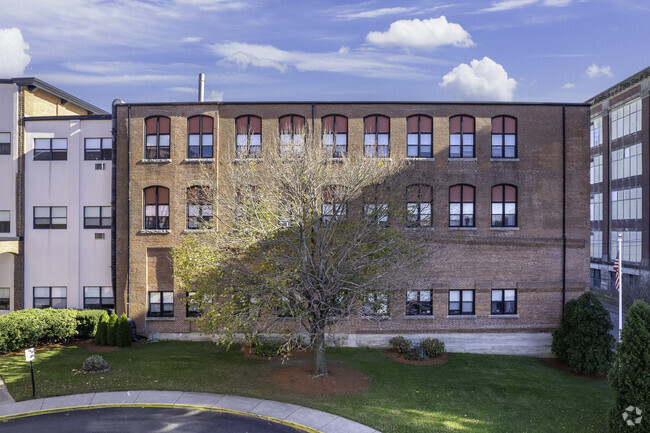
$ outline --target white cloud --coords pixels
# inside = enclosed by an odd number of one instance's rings
[[[214,53],[222,57],[221,63],[234,63],[244,69],[251,66],[276,69],[281,72],[286,72],[291,66],[299,71],[310,71],[341,73],[357,76],[405,79],[419,78],[423,79],[428,77],[418,69],[400,62],[390,61],[384,54],[371,51],[353,51],[348,48],[332,52],[317,53],[296,51],[285,51],[270,45],[260,45],[235,42],[213,44],[210,48]]]
[[[29,45],[24,41],[20,29],[16,28],[9,28],[7,29],[0,29],[0,78],[9,78],[21,76],[31,59],[30,55],[25,52],[29,49]]]
[[[206,100],[211,101],[221,102],[223,101],[224,93],[225,92],[221,91],[211,90],[208,99]]]
[[[454,97],[465,100],[502,100],[509,101],[513,99],[514,93],[518,83],[512,78],[508,78],[508,74],[502,66],[485,56],[482,60],[472,60],[471,65],[461,64],[445,75],[439,85]]]
[[[198,86],[197,88],[185,87],[170,87],[166,89],[166,90],[174,92],[184,93],[193,94],[198,94]]]
[[[545,0],[544,3],[545,6],[556,7],[564,7],[568,6],[571,2],[571,0]]]
[[[571,89],[575,87],[575,84],[573,83],[567,83],[562,86],[562,89]]]
[[[445,45],[451,45],[459,47],[467,47],[475,45],[469,33],[463,29],[460,24],[448,22],[444,15],[437,18],[428,19],[400,20],[392,23],[387,32],[372,31],[366,37],[366,41],[372,44],[381,46],[394,45],[403,47],[426,48],[433,48]]]
[[[502,0],[504,1],[494,2],[491,7],[479,10],[479,12],[492,12],[503,11],[521,8],[534,4],[538,2],[538,0]]]
[[[587,68],[586,73],[589,78],[595,78],[602,75],[605,76],[613,76],[610,66],[605,66],[599,67],[595,64],[593,64]]]
[[[193,43],[198,42],[202,40],[202,37],[185,37],[181,39],[182,44],[183,43]]]
[[[390,15],[403,14],[409,13],[414,11],[418,8],[412,7],[394,7],[392,8],[383,8],[371,10],[356,12],[352,12],[342,11],[339,13],[337,15],[339,19],[349,19],[370,18],[374,18],[382,16]]]

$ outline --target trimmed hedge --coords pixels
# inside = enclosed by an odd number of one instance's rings
[[[31,309],[15,311],[0,317],[0,352],[12,352],[23,348],[45,344],[65,342],[77,336],[77,310],[48,308],[46,309]]]
[[[77,332],[79,338],[87,339],[91,339],[95,337],[97,326],[101,317],[104,312],[103,310],[79,310],[76,315],[77,325]]]

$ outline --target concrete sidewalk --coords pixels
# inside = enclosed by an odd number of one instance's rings
[[[49,411],[58,409],[85,408],[104,406],[145,406],[150,405],[217,410],[287,422],[305,428],[306,432],[335,433],[381,433],[376,430],[348,419],[316,410],[290,404],[252,398],[215,394],[174,391],[124,391],[81,394],[23,401],[18,403],[12,402],[0,405],[0,423],[6,417],[33,413],[37,415],[39,411]]]
[[[14,403],[15,403],[15,401],[9,392],[1,377],[0,378],[0,406],[7,404]]]

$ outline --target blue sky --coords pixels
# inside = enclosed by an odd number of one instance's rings
[[[129,102],[160,101],[195,101],[198,72],[206,73],[206,100],[243,101],[294,100],[387,101],[415,101],[495,100],[581,102],[650,65],[649,44],[650,1],[646,0],[596,0],[398,1],[253,0],[24,0],[0,2],[0,78],[35,76],[107,110],[115,97]]]

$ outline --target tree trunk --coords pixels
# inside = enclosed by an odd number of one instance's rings
[[[325,355],[325,330],[317,330],[314,334],[314,360],[315,368],[314,372],[316,376],[327,376],[328,374]]]

